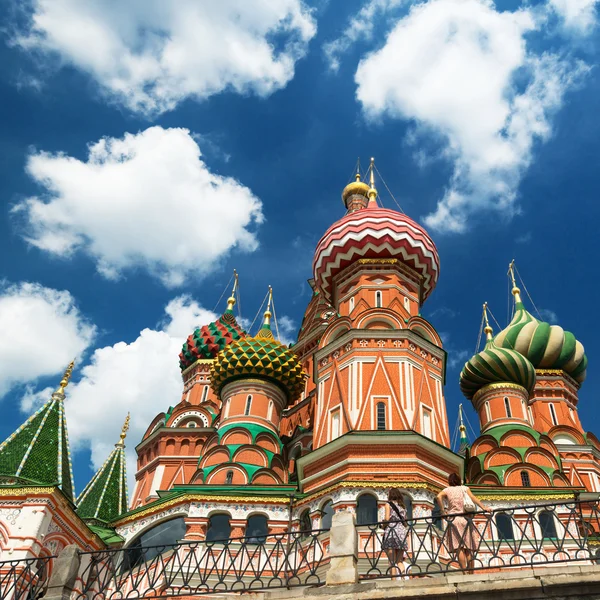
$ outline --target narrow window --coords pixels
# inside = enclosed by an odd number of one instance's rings
[[[270,421],[272,417],[273,409],[273,402],[271,399],[269,402],[268,408],[268,412],[267,419]]]
[[[330,530],[332,523],[332,518],[334,513],[332,501],[328,501],[321,507],[321,529]]]
[[[409,298],[405,296],[404,299],[404,306],[406,310],[410,312],[410,303]]]
[[[543,538],[557,538],[556,526],[553,513],[549,510],[545,510],[539,513],[539,519],[540,527]]]
[[[312,529],[312,522],[310,516],[310,512],[307,508],[300,516],[299,528],[301,532],[310,532]]]
[[[529,474],[527,471],[520,471],[522,486],[525,487],[531,487],[531,484]]]
[[[487,421],[489,422],[492,420],[491,415],[490,407],[489,406],[489,402],[486,401],[485,404],[485,410]]]
[[[248,416],[250,413],[252,401],[252,397],[250,394],[247,398],[246,403],[244,416]]]
[[[382,295],[381,291],[377,291],[376,294],[376,307],[378,308],[382,307]]]
[[[234,472],[232,470],[228,470],[226,474],[225,484],[227,485],[231,485],[232,484]]]
[[[432,522],[434,526],[438,529],[442,531],[444,530],[444,521],[442,512],[440,508],[436,502],[432,511]]]
[[[376,407],[377,411],[377,430],[386,430],[386,406],[384,402],[379,402]]]
[[[528,412],[530,424],[532,424],[533,426],[534,420],[532,410],[530,406],[528,406]]]
[[[355,304],[355,300],[354,297],[351,297],[349,301],[349,313],[351,313],[354,309]]]
[[[557,417],[555,411],[554,405],[551,403],[549,403],[549,408],[552,421],[552,422],[554,426],[558,425]]]
[[[232,399],[228,398],[225,404],[225,408],[223,412],[223,419],[227,418],[229,414],[231,400]]]
[[[208,396],[209,386],[207,385],[205,385],[203,389],[202,398],[201,397],[201,402],[205,402],[206,401]]]
[[[510,516],[506,513],[500,513],[496,515],[495,521],[498,534],[498,540],[514,540],[514,532],[512,524],[512,520]]]
[[[506,412],[507,417],[511,418],[512,416],[509,398],[508,397],[504,397],[504,401]]]
[[[363,494],[358,498],[357,505],[357,525],[368,525],[377,523],[377,498],[371,494]]]
[[[523,412],[523,416],[524,420],[527,420],[527,414],[526,405],[524,400],[521,400]]]
[[[340,431],[340,411],[341,410],[337,409],[331,413],[331,439],[332,441],[339,437],[341,432]]]
[[[431,411],[424,408],[423,411],[423,435],[431,439],[432,438],[431,415]]]

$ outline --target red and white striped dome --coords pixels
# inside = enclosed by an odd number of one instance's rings
[[[334,277],[345,268],[361,258],[396,258],[423,276],[423,301],[427,298],[436,285],[439,274],[439,258],[435,244],[423,228],[404,214],[388,209],[368,207],[348,214],[331,226],[318,243],[315,253],[313,265],[314,278],[318,288],[328,301],[332,301],[332,282]]]

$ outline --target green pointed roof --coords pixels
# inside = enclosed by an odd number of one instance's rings
[[[78,507],[76,512],[84,519],[92,519],[101,521],[106,523],[114,520],[121,514],[127,511],[128,502],[127,493],[125,446],[124,444],[125,434],[128,428],[129,415],[124,426],[121,438],[103,465],[93,477],[77,500]]]
[[[72,368],[72,363],[61,381],[60,386],[47,403],[31,416],[8,438],[0,446],[0,477],[39,484],[58,486],[70,500],[74,499],[73,477],[64,407],[64,389],[68,383]]]

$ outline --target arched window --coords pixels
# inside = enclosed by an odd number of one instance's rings
[[[404,308],[408,311],[410,311],[410,301],[408,297],[406,295],[404,298]]]
[[[246,532],[247,542],[253,544],[262,544],[266,542],[266,537],[268,533],[268,521],[266,516],[262,515],[254,515],[249,517],[247,521]]]
[[[245,410],[244,415],[247,416],[250,414],[251,407],[252,401],[252,396],[250,395],[248,395],[246,402]]]
[[[510,418],[512,417],[510,402],[508,397],[504,397],[504,401],[506,412],[507,417]]]
[[[358,498],[357,505],[357,525],[364,525],[376,523],[378,519],[377,498],[371,494],[363,494]]]
[[[205,385],[203,389],[202,398],[201,397],[201,402],[205,402],[207,399],[209,390],[209,386],[207,385]]]
[[[444,519],[442,518],[443,514],[438,504],[436,503],[432,511],[432,519],[433,525],[437,528],[442,531],[444,530]]]
[[[299,528],[301,532],[310,532],[312,529],[312,522],[310,516],[310,512],[307,508],[301,515],[299,521]]]
[[[549,409],[553,425],[555,426],[558,425],[558,422],[556,414],[554,405],[551,403],[549,403]]]
[[[526,471],[521,471],[520,473],[522,485],[524,487],[531,487],[531,483],[529,475],[530,474]]]
[[[184,517],[178,517],[163,522],[147,530],[133,540],[124,553],[123,561],[122,572],[133,568],[145,561],[150,561],[185,537],[186,527]]]
[[[206,541],[220,541],[229,540],[231,533],[230,516],[227,514],[215,514],[210,517],[209,521],[209,525],[206,537]]]
[[[488,422],[492,420],[491,415],[491,413],[488,400],[487,402],[486,400],[484,407],[485,405],[485,408],[486,418]]]
[[[510,516],[506,513],[498,513],[495,518],[496,527],[498,532],[498,540],[514,540],[514,533],[513,529],[512,520]]]
[[[553,513],[548,510],[544,510],[539,513],[539,520],[541,532],[543,538],[557,538],[556,526]]]
[[[376,407],[377,409],[377,430],[386,430],[386,404],[383,402],[379,402]]]
[[[349,301],[349,313],[351,313],[354,309],[355,305],[355,301],[354,297],[351,297]]]
[[[375,300],[376,300],[375,304],[377,308],[381,308],[382,306],[382,295],[381,291],[377,291],[376,293]]]
[[[272,417],[273,409],[273,402],[274,401],[270,400],[268,406],[267,420],[271,421]]]
[[[227,485],[231,485],[233,481],[234,472],[232,470],[228,470],[226,474],[225,483]]]
[[[321,508],[321,529],[330,530],[332,523],[332,518],[334,513],[332,501],[328,500]]]

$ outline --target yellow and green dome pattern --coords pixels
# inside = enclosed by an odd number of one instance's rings
[[[243,378],[258,378],[272,381],[280,386],[286,393],[291,403],[295,401],[300,395],[304,387],[305,374],[294,353],[284,345],[274,339],[268,326],[264,326],[256,336],[243,338],[233,342],[220,351],[211,367],[211,385],[218,395],[226,383]]]
[[[564,371],[579,383],[583,382],[586,376],[587,360],[583,346],[572,333],[564,330],[559,325],[552,325],[537,320],[526,310],[521,302],[517,302],[515,314],[510,324],[494,338],[496,345],[503,348],[512,349],[527,357],[536,369],[559,369]]]
[[[489,339],[484,350],[471,358],[465,365],[460,375],[460,387],[466,398],[472,399],[477,392],[485,386],[492,383],[513,383],[521,386],[531,393],[535,384],[535,370],[531,362],[521,354],[511,349],[499,348],[493,341]]]

